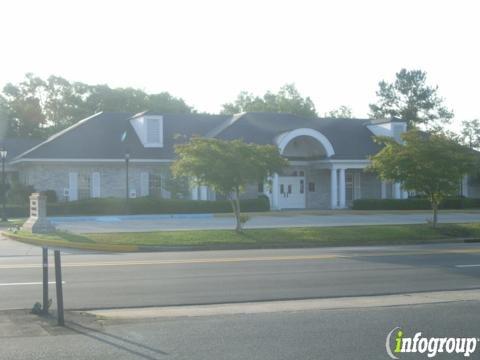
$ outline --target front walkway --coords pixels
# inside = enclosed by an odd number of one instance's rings
[[[231,229],[235,226],[233,216],[206,214],[198,214],[196,215],[150,215],[83,217],[56,217],[51,219],[59,229],[79,233],[120,232],[137,232],[158,231],[226,229]],[[425,223],[431,218],[431,214],[427,212],[391,212],[387,213],[371,212],[360,213],[350,212],[332,212],[321,211],[317,212],[293,213],[277,213],[253,214],[244,228],[314,227],[364,225],[411,224],[420,224]],[[480,222],[480,212],[463,212],[453,211],[451,212],[440,212],[439,222],[450,223]]]

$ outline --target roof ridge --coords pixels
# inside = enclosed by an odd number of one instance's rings
[[[44,145],[51,142],[59,137],[72,130],[86,123],[90,120],[97,117],[105,112],[101,111],[81,120],[70,126],[56,133],[48,138],[44,141],[40,143],[28,150],[18,155],[13,159],[10,161],[13,162],[18,160],[22,157],[30,153]]]
[[[225,130],[234,124],[241,118],[245,115],[247,114],[247,112],[243,112],[241,113],[232,115],[231,118],[230,118],[226,120],[218,126],[214,128],[205,135],[205,136],[209,138],[213,138],[217,136]]]

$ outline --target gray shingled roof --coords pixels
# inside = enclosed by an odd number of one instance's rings
[[[133,116],[129,113],[123,113],[105,112],[94,115],[55,135],[22,155],[21,159],[123,159],[126,151],[129,151],[131,158],[142,159],[172,159],[174,155],[174,145],[177,133],[189,137],[196,135],[202,136],[228,118],[228,116],[218,115],[188,114],[163,114],[164,124],[164,148],[144,148],[128,120]],[[127,138],[126,142],[121,142],[122,134],[127,130]]]
[[[366,119],[343,119],[321,118],[308,119],[285,113],[280,114],[274,113],[266,113],[255,112],[251,113],[245,113],[219,132],[215,137],[227,140],[242,138],[245,142],[264,144],[273,144],[275,137],[287,131],[293,130],[297,128],[311,128],[317,130],[327,137],[334,149],[335,153],[332,159],[365,159],[379,151],[380,147],[373,142],[373,134],[365,125],[370,124],[370,120]]]
[[[5,148],[7,151],[7,162],[26,151],[37,145],[43,141],[41,139],[31,138],[21,138],[15,137],[17,138],[7,138],[0,141],[0,148]]]
[[[267,113],[255,112],[240,114],[233,117],[228,115],[180,114],[162,114],[164,121],[164,148],[144,148],[128,120],[133,116],[129,113],[104,112],[94,115],[57,134],[23,154],[19,158],[30,159],[123,159],[127,149],[132,159],[174,159],[174,144],[185,140],[194,135],[216,137],[222,139],[242,139],[247,142],[262,144],[273,144],[275,137],[284,132],[298,128],[311,128],[319,131],[328,138],[334,147],[336,159],[365,159],[379,150],[379,146],[373,142],[372,134],[366,126],[371,121],[366,119],[341,119],[321,118],[309,119],[285,113]],[[121,142],[122,134],[127,130],[127,141]]]

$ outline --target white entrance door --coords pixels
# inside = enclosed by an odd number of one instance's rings
[[[278,209],[301,209],[305,208],[306,204],[305,189],[305,177],[290,176],[288,177],[279,177],[279,180],[278,184],[279,188]]]

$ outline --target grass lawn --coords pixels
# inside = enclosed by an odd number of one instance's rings
[[[14,226],[22,226],[25,222],[28,219],[24,218],[17,218],[15,219],[9,219],[8,221],[4,222],[5,221],[0,221],[0,228],[6,228]]]
[[[132,233],[107,233],[85,234],[80,235],[64,232],[59,232],[49,235],[30,234],[22,231],[14,234],[5,231],[6,235],[14,239],[39,245],[108,251],[133,251],[160,248],[181,250],[191,248],[205,249],[252,248],[280,248],[334,246],[389,245],[452,241],[459,238],[480,238],[480,223],[470,223],[468,224],[441,224],[435,230],[428,225],[382,225],[366,226],[290,228],[245,230],[243,234],[238,234],[231,230],[180,231]]]

